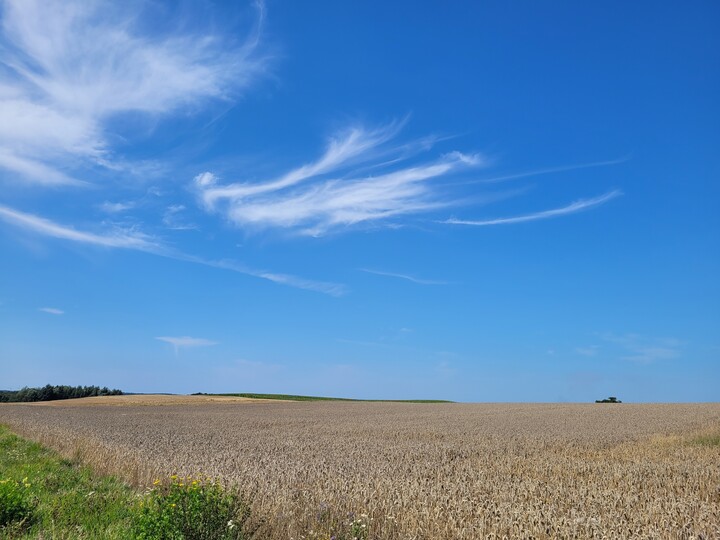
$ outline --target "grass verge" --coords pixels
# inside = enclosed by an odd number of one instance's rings
[[[131,509],[136,495],[133,489],[113,477],[98,477],[87,467],[63,458],[38,444],[19,438],[4,427],[0,425],[0,480],[5,489],[0,488],[0,504],[7,508],[9,500],[18,511],[3,516],[0,525],[0,539],[33,539],[46,537],[56,539],[116,539],[127,538],[127,530],[131,523]]]
[[[254,536],[259,525],[250,526],[250,507],[235,490],[227,489],[213,479],[173,477],[157,481],[142,493],[113,477],[96,475],[90,468],[76,461],[64,459],[56,453],[35,443],[22,439],[0,425],[0,540],[25,540],[42,538],[82,540],[248,540]]]

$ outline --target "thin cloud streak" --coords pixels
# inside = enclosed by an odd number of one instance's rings
[[[47,307],[40,307],[42,308],[38,308],[38,311],[54,315],[63,315],[65,312],[62,310],[57,308]]]
[[[424,285],[447,285],[449,282],[435,280],[431,280],[419,278],[410,275],[376,270],[370,269],[362,268],[358,270],[363,272],[380,276],[384,276],[406,280],[417,284]]]
[[[163,215],[162,220],[163,224],[170,230],[198,230],[199,227],[193,223],[185,221],[182,216],[182,214],[185,210],[185,205],[169,205],[166,209]]]
[[[76,242],[106,247],[131,249],[159,254],[164,249],[148,236],[140,233],[122,229],[108,234],[98,234],[81,231],[60,225],[52,221],[35,215],[22,212],[0,205],[0,219],[18,227],[46,236]]]
[[[537,169],[520,173],[505,175],[466,182],[466,184],[485,183],[497,183],[509,180],[517,179],[555,173],[577,170],[617,165],[627,162],[630,158],[625,157],[620,159],[601,161],[575,165],[561,166]]]
[[[133,201],[123,202],[112,202],[106,201],[99,206],[100,210],[109,214],[116,214],[121,213],[134,208],[137,206],[137,203]]]
[[[588,347],[576,347],[574,350],[576,353],[584,356],[593,357],[598,355],[599,351],[599,347],[595,345],[592,345]]]
[[[345,285],[336,283],[311,280],[292,275],[261,270],[251,269],[237,262],[225,260],[212,260],[200,259],[190,256],[181,256],[176,258],[216,268],[228,270],[268,280],[279,284],[301,289],[318,292],[332,296],[339,297],[347,294],[348,289]]]
[[[219,344],[217,342],[202,338],[197,338],[186,336],[177,337],[165,336],[161,336],[154,339],[168,343],[172,345],[176,356],[179,354],[179,348],[212,346]]]
[[[288,286],[322,293],[337,297],[345,294],[348,290],[344,285],[311,280],[287,274],[253,269],[232,261],[214,261],[183,253],[167,247],[151,237],[136,231],[121,229],[105,234],[90,233],[63,226],[44,218],[22,212],[0,205],[0,220],[15,226],[41,235],[64,240],[109,248],[117,248],[130,249],[177,260],[228,270]]]
[[[208,346],[217,345],[217,342],[202,338],[196,338],[187,336],[175,337],[161,336],[154,339],[169,343],[177,347],[187,347]]]
[[[607,342],[614,344],[621,348],[622,354],[618,357],[624,360],[630,361],[642,364],[650,364],[659,361],[664,361],[677,359],[681,354],[681,347],[682,343],[677,339],[673,338],[656,338],[635,334],[616,335],[611,333],[607,333],[600,336]]]
[[[438,222],[446,224],[474,226],[486,226],[508,224],[521,223],[552,218],[577,213],[603,204],[623,194],[620,190],[615,190],[591,199],[579,200],[567,206],[526,215],[507,218],[503,218],[477,221],[473,220],[463,220],[452,218]]]

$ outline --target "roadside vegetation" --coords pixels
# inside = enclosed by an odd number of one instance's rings
[[[61,539],[122,538],[130,523],[132,506],[135,495],[134,491],[121,482],[111,477],[96,477],[91,470],[74,461],[60,458],[57,454],[39,445],[22,439],[0,426],[0,510],[0,538],[26,539],[47,537]]]
[[[88,540],[244,540],[252,538],[254,531],[248,528],[250,508],[237,494],[211,479],[171,477],[165,480],[159,479],[142,492],[113,477],[95,475],[91,469],[75,460],[64,459],[54,452],[17,436],[0,425],[0,539],[27,540],[41,538]]]

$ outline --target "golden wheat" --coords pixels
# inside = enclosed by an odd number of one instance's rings
[[[720,446],[695,442],[715,439],[696,439],[697,433],[720,433],[720,404],[608,405],[323,403],[266,403],[240,402],[133,406],[83,405],[0,405],[0,421],[21,434],[88,461],[100,471],[120,474],[137,484],[149,484],[158,474],[207,475],[222,479],[254,494],[253,511],[267,520],[261,534],[270,539],[328,538],[342,520],[366,514],[369,539],[396,540],[473,540],[483,538],[720,539]]]

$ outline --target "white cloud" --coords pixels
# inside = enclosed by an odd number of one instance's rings
[[[187,347],[210,346],[218,344],[217,342],[202,338],[196,338],[187,336],[175,337],[160,336],[155,338],[155,339],[169,343],[177,347]]]
[[[216,183],[217,177],[213,173],[209,172],[204,172],[197,175],[194,179],[197,185],[203,187],[207,187],[212,185]]]
[[[54,315],[62,315],[65,313],[63,310],[55,308],[49,307],[42,307],[37,310],[39,311]]]
[[[98,207],[103,211],[110,214],[114,214],[121,213],[136,207],[137,203],[132,201],[122,202],[117,202],[113,203],[108,201],[106,201]]]
[[[165,336],[161,336],[154,339],[171,344],[173,346],[176,356],[181,348],[200,347],[213,346],[219,344],[217,342],[202,338],[197,338],[186,336],[175,337]]]
[[[472,181],[472,183],[494,183],[517,179],[537,176],[555,173],[567,172],[589,168],[603,167],[621,164],[627,162],[629,158],[625,157],[620,159],[601,161],[572,165],[549,167],[536,169],[519,173],[501,175],[479,180]]]
[[[32,179],[35,183],[49,186],[66,185],[77,185],[75,186],[87,185],[87,183],[76,179],[69,176],[63,172],[32,159],[21,157],[8,149],[0,148],[0,167],[17,173],[26,178]],[[0,110],[0,118],[3,118],[2,112]]]
[[[106,247],[131,249],[160,254],[163,250],[162,246],[149,236],[137,231],[125,229],[118,229],[110,232],[94,233],[81,231],[60,225],[52,221],[35,215],[21,212],[0,204],[0,219],[23,229],[29,230],[38,234],[60,239]]]
[[[121,113],[160,115],[210,99],[225,99],[256,78],[265,62],[256,56],[257,34],[253,34],[244,44],[235,45],[235,36],[168,31],[151,38],[139,28],[144,16],[137,3],[71,0],[48,2],[37,0],[6,0],[2,5],[0,43],[3,53],[0,66],[4,78],[0,91],[0,165],[27,181],[43,184],[79,184],[66,170],[76,165],[78,160],[110,167],[115,165],[106,130],[108,120]]]
[[[412,165],[402,163],[408,158],[407,149],[412,146],[421,152],[429,151],[435,139],[424,139],[422,145],[403,144],[393,147],[389,144],[398,133],[402,123],[395,123],[373,130],[356,126],[331,138],[323,155],[318,159],[267,181],[221,184],[213,173],[208,171],[198,174],[194,179],[194,186],[201,204],[207,211],[220,213],[236,226],[246,229],[282,229],[303,235],[320,236],[340,229],[358,225],[396,226],[392,219],[412,214],[424,213],[469,203],[466,198],[451,195],[450,186],[439,181],[470,168],[486,165],[488,160],[477,154],[466,154],[456,151]],[[440,222],[446,224],[480,226],[527,222],[573,214],[601,205],[622,194],[618,189],[594,198],[576,201],[567,206],[526,215],[488,220],[463,220],[452,218]],[[619,160],[539,170],[495,179],[505,179],[616,164]],[[489,197],[477,198],[473,201],[487,202]],[[377,174],[360,173],[375,169]],[[461,182],[452,185],[462,185],[473,182]]]
[[[505,224],[510,224],[533,221],[557,217],[577,213],[603,204],[623,194],[617,189],[597,197],[590,199],[576,201],[567,206],[560,208],[548,210],[526,215],[507,218],[503,218],[477,221],[473,220],[463,220],[452,218],[442,221],[442,223],[459,225],[480,226],[485,226]]]
[[[658,346],[639,346],[633,350],[631,354],[622,357],[623,359],[635,362],[644,363],[651,363],[662,360],[671,360],[677,358],[679,355],[679,351],[676,347]]]
[[[483,165],[480,155],[453,152],[418,165],[402,167],[372,176],[356,176],[352,170],[344,176],[326,177],[331,173],[337,174],[342,169],[373,161],[378,156],[393,152],[380,147],[398,133],[398,123],[374,130],[355,127],[331,139],[324,154],[316,161],[292,170],[278,178],[263,182],[219,185],[206,173],[196,176],[195,183],[202,204],[209,211],[222,211],[230,221],[241,227],[272,228],[288,229],[306,235],[321,235],[338,228],[384,221],[397,216],[430,211],[450,205],[449,201],[443,199],[432,186],[432,182],[469,167]]]
[[[127,160],[118,154],[115,144],[123,135],[114,131],[119,119],[158,118],[177,112],[192,112],[209,101],[233,98],[264,71],[267,61],[259,56],[259,30],[264,15],[262,2],[258,3],[257,27],[243,43],[230,33],[187,31],[194,25],[172,26],[173,22],[154,27],[152,36],[146,30],[148,10],[173,10],[173,4],[113,2],[109,0],[69,0],[50,2],[39,0],[0,0],[0,74],[0,180],[11,179],[47,186],[83,186],[88,170],[96,168],[145,176],[164,168],[156,163]],[[396,145],[396,138],[405,121],[401,120],[375,129],[353,126],[330,137],[322,156],[277,176],[254,182],[223,182],[212,171],[199,172],[192,183],[202,207],[245,229],[275,228],[305,235],[321,235],[354,226],[401,227],[400,218],[467,204],[449,192],[445,179],[487,163],[483,156],[455,151],[440,155],[426,155],[441,138],[432,136]],[[212,260],[183,253],[137,227],[97,226],[84,230],[0,205],[0,221],[39,235],[89,245],[133,250],[229,270],[294,287],[340,296],[347,291],[343,285],[247,267],[234,261]],[[485,222],[446,221],[471,225],[484,225],[534,220],[572,213],[601,204],[620,193],[614,193],[536,214]],[[185,208],[167,201],[159,215],[167,231],[197,228],[182,213]],[[140,201],[107,201],[95,207],[112,216],[136,208],[161,207]],[[405,274],[371,272],[427,285],[442,283]]]
[[[417,284],[426,285],[447,285],[448,283],[444,281],[433,280],[418,278],[410,275],[369,269],[360,269],[360,271],[376,275],[396,278],[406,280]]]
[[[175,205],[171,205],[166,208],[162,220],[163,224],[169,229],[174,230],[197,230],[198,226],[183,219],[181,215],[186,209],[184,205],[177,204]]]
[[[197,260],[190,258],[189,260],[214,267],[233,271],[265,279],[276,283],[293,287],[322,293],[338,297],[347,294],[347,287],[342,284],[305,279],[294,275],[251,269],[233,261],[223,260],[218,261],[206,260]]]
[[[438,138],[424,138],[421,144],[391,144],[402,126],[402,121],[372,130],[357,126],[331,137],[323,154],[317,159],[269,180],[221,184],[212,172],[206,171],[194,177],[194,187],[201,205],[208,211],[220,213],[236,226],[246,229],[281,229],[303,235],[318,236],[356,225],[398,226],[397,218],[413,214],[427,213],[460,205],[484,203],[504,197],[498,194],[470,199],[451,193],[451,186],[471,184],[479,181],[441,182],[451,176],[489,163],[483,156],[455,151],[411,165],[405,163],[414,153],[427,153]],[[573,214],[601,205],[622,194],[618,189],[594,198],[578,200],[567,206],[522,216],[487,220],[464,220],[453,218],[439,222],[444,224],[482,226],[527,222]],[[616,160],[544,169],[492,179],[493,181],[617,164],[624,160]]]
[[[678,339],[672,338],[657,338],[630,333],[621,335],[608,333],[601,336],[607,342],[616,345],[619,349],[618,357],[624,360],[645,364],[651,364],[658,361],[671,360],[678,358],[681,354],[681,343]]]
[[[292,275],[250,268],[235,262],[224,260],[216,261],[190,255],[169,248],[154,238],[136,230],[119,228],[108,232],[96,233],[81,231],[58,224],[50,220],[0,205],[0,221],[4,221],[21,229],[41,235],[68,241],[110,248],[120,248],[131,249],[174,259],[228,270],[289,286],[336,296],[345,295],[346,287],[340,284],[311,280]]]
[[[231,201],[240,201],[251,196],[274,192],[290,187],[317,176],[335,171],[340,167],[348,164],[351,160],[360,158],[369,159],[365,154],[376,148],[397,133],[398,123],[394,123],[376,130],[368,130],[358,127],[352,128],[341,134],[330,139],[325,153],[319,160],[290,171],[279,178],[264,182],[253,184],[234,184],[202,191],[202,199],[209,208],[213,208],[218,200],[227,199]],[[195,182],[203,188],[216,183],[216,178],[212,173],[206,172],[195,177]]]

